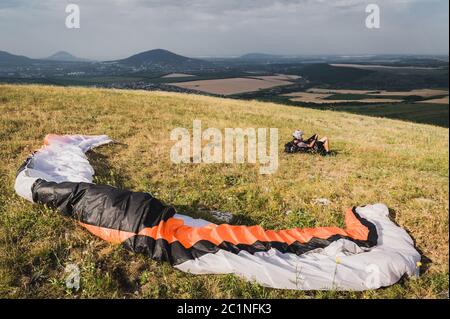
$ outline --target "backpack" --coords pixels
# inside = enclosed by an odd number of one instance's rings
[[[285,153],[291,154],[296,153],[316,153],[321,155],[324,156],[328,154],[325,149],[323,143],[319,141],[316,142],[312,148],[308,147],[304,148],[298,146],[291,141],[291,142],[286,143],[284,149]]]
[[[291,154],[301,152],[308,152],[308,148],[301,148],[299,147],[291,141],[286,144],[285,145],[285,153],[289,153]]]

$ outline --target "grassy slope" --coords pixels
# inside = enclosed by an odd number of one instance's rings
[[[194,95],[36,86],[0,86],[0,297],[245,297],[362,297],[366,298],[389,297],[448,297],[448,129],[399,121],[264,103],[220,99]],[[123,144],[102,147],[90,155],[97,172],[96,181],[140,191],[148,191],[167,202],[173,204],[183,213],[202,216],[202,209],[217,209],[234,212],[241,223],[259,223],[266,228],[275,228],[299,226],[342,225],[344,209],[351,206],[384,201],[391,209],[394,220],[410,232],[424,256],[423,275],[417,280],[406,279],[392,287],[363,293],[299,292],[268,289],[255,284],[245,282],[231,275],[217,276],[197,276],[185,274],[171,268],[168,264],[152,261],[144,256],[134,255],[95,238],[71,221],[44,207],[30,204],[15,195],[13,188],[15,171],[28,154],[40,146],[46,133],[108,134]],[[193,119],[201,119],[204,127],[278,127],[280,131],[280,169],[272,176],[260,176],[256,167],[249,165],[173,165],[169,159],[170,142],[169,133],[175,126],[191,127]],[[289,139],[292,131],[299,126],[308,133],[316,132],[330,137],[338,156],[325,158],[306,155],[282,155],[283,141]],[[64,266],[71,261],[81,267],[82,287],[78,292],[65,291]],[[312,200],[322,197],[331,199],[332,205],[324,207],[313,205]]]

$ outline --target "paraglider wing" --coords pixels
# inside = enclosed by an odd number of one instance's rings
[[[346,228],[333,227],[301,228],[274,231],[266,230],[259,226],[219,225],[203,220],[176,213],[174,208],[163,203],[148,193],[125,190],[106,185],[97,185],[92,183],[94,172],[85,154],[89,149],[112,142],[107,136],[92,136],[74,135],[68,136],[48,135],[45,139],[45,146],[29,157],[18,170],[15,186],[16,193],[32,202],[46,205],[78,221],[80,225],[103,240],[122,245],[133,252],[145,254],[156,260],[166,261],[182,271],[198,274],[210,274],[233,273],[250,280],[254,280],[268,287],[305,290],[333,289],[338,290],[366,290],[390,285],[398,281],[404,274],[415,275],[420,257],[409,235],[390,220],[388,208],[382,204],[354,208],[347,211],[345,220]]]

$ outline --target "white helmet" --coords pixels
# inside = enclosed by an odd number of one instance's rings
[[[304,134],[304,132],[300,130],[296,130],[293,134],[293,137],[296,139],[301,139]]]

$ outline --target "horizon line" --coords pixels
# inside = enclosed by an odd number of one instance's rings
[[[360,57],[383,56],[441,56],[450,56],[450,52],[442,53],[438,52],[434,53],[422,53],[424,52],[408,53],[389,52],[381,53],[273,53],[262,51],[258,51],[246,52],[238,54],[216,55],[206,54],[186,55],[182,53],[175,52],[171,50],[159,48],[154,48],[130,54],[130,55],[118,57],[96,57],[82,56],[75,54],[68,50],[63,49],[55,51],[53,51],[44,57],[36,57],[30,56],[25,53],[17,53],[4,49],[0,49],[2,51],[14,55],[24,56],[32,59],[39,60],[46,59],[59,52],[65,52],[70,54],[77,58],[101,61],[113,60],[117,59],[118,60],[142,53],[155,50],[163,50],[187,57],[200,59],[203,58],[238,58],[245,55],[252,54],[272,55],[286,58],[307,57],[317,57],[321,56],[326,57]]]

